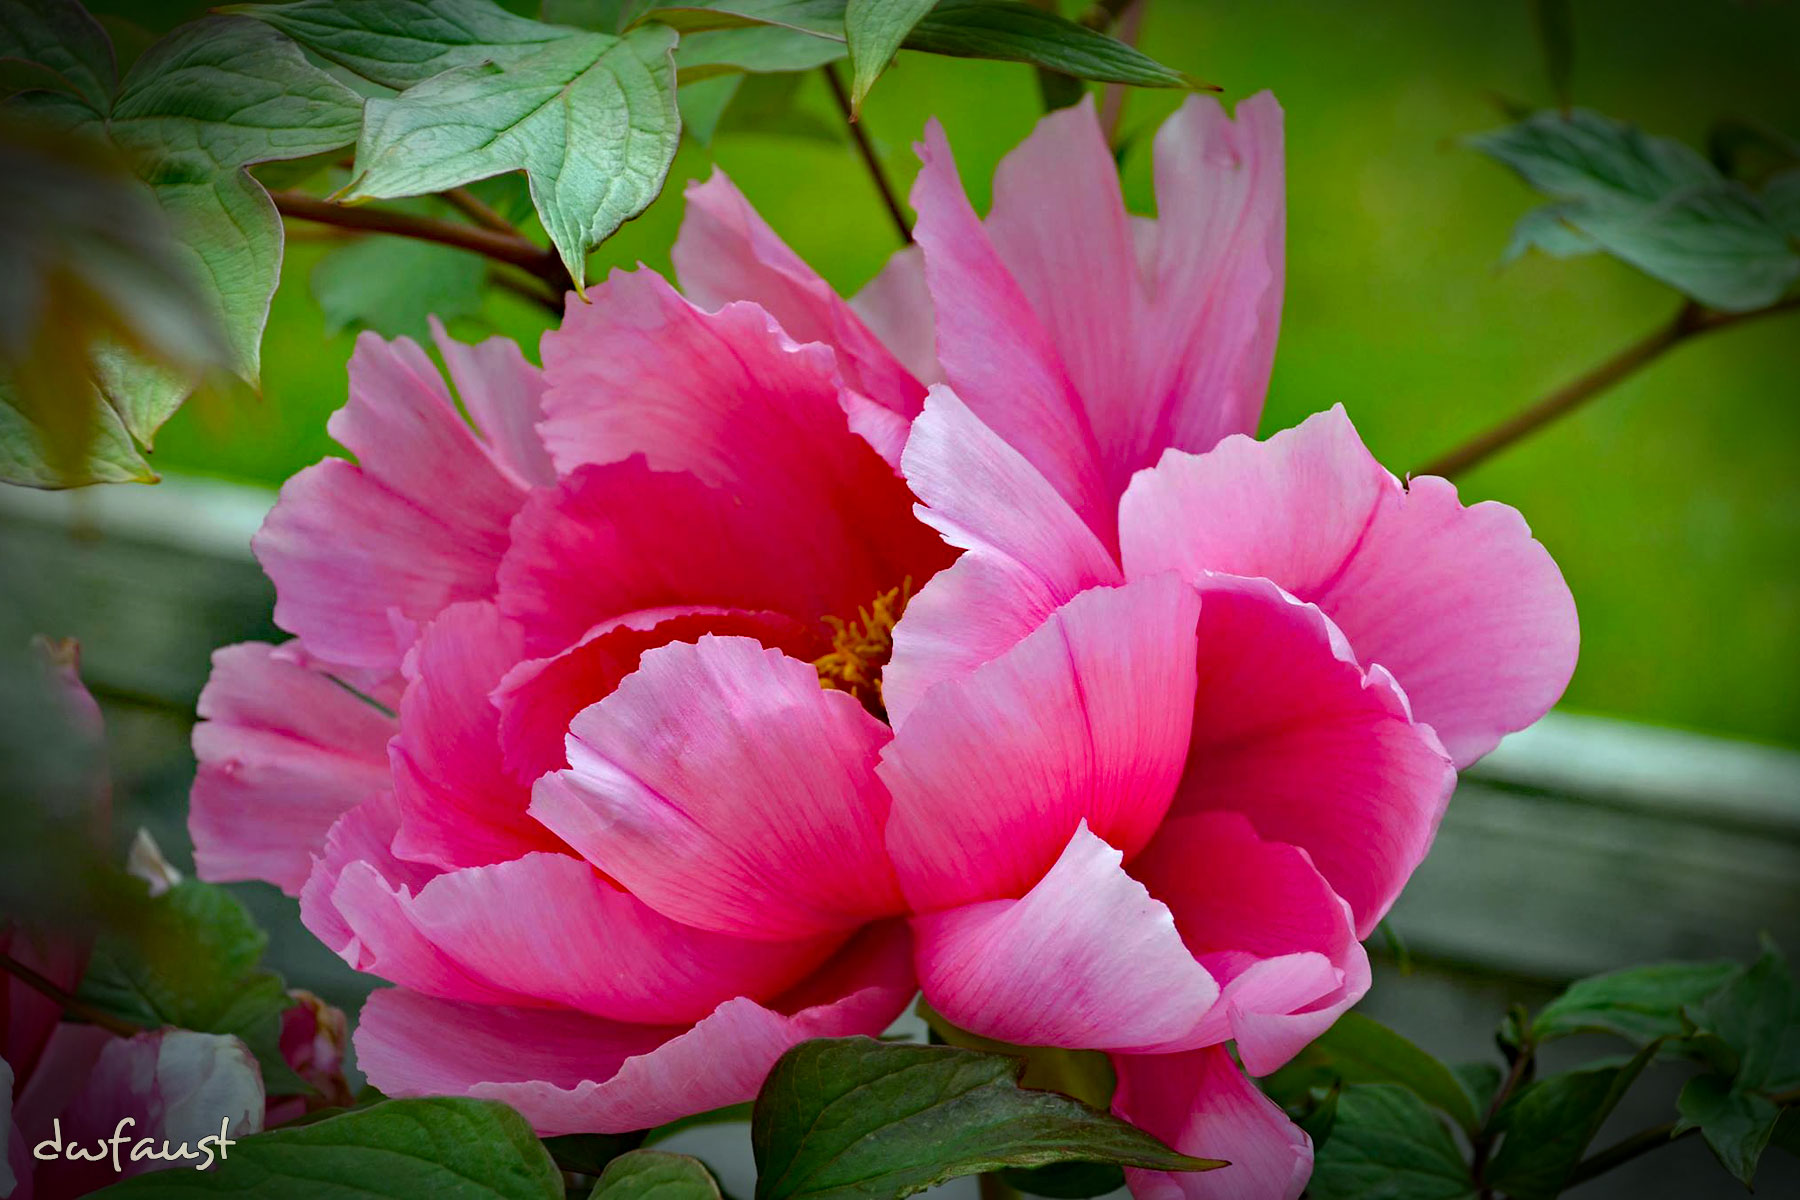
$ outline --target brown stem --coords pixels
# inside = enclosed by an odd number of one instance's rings
[[[1493,1192],[1483,1181],[1494,1140],[1493,1124],[1502,1107],[1523,1081],[1529,1071],[1536,1047],[1527,1041],[1519,1047],[1506,1076],[1494,1095],[1484,1115],[1479,1129],[1472,1141],[1470,1177],[1480,1189],[1481,1200],[1492,1200]]]
[[[1456,476],[1596,397],[1678,345],[1701,335],[1763,317],[1800,308],[1800,297],[1793,297],[1761,309],[1740,313],[1721,313],[1705,309],[1689,301],[1669,322],[1566,385],[1551,392],[1523,410],[1458,447],[1415,470],[1416,475]]]
[[[69,993],[33,969],[4,952],[0,952],[0,970],[12,975],[62,1008],[65,1012],[79,1017],[118,1036],[129,1037],[144,1031],[141,1027],[97,1008]]]
[[[561,296],[545,290],[536,282],[518,277],[506,271],[497,269],[489,272],[489,281],[494,285],[541,306],[554,315],[561,316],[564,308]]]
[[[821,68],[834,98],[844,117],[852,139],[869,172],[902,240],[909,244],[913,241],[910,225],[881,164],[861,124],[854,113],[850,98],[832,65],[826,62]]]
[[[1565,1189],[1570,1189],[1655,1149],[1672,1143],[1700,1131],[1698,1125],[1677,1131],[1675,1122],[1671,1121],[1629,1136],[1609,1147],[1585,1158],[1573,1169],[1564,1185]],[[1800,1090],[1769,1097],[1775,1104],[1783,1107],[1800,1101]]]
[[[446,201],[477,224],[495,232],[521,237],[517,228],[511,222],[464,187],[455,187],[441,193]]]
[[[283,216],[329,225],[411,237],[470,251],[522,269],[546,282],[557,292],[572,286],[567,271],[554,251],[539,247],[520,235],[382,208],[342,205],[294,190],[274,190],[269,193]]]

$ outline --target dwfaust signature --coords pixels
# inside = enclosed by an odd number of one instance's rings
[[[60,1158],[75,1162],[100,1162],[110,1160],[112,1171],[122,1173],[122,1164],[148,1161],[177,1162],[194,1161],[193,1170],[204,1170],[228,1157],[228,1148],[239,1143],[229,1137],[229,1118],[222,1119],[219,1134],[202,1137],[194,1144],[145,1137],[134,1139],[128,1130],[137,1122],[128,1115],[120,1119],[111,1137],[100,1139],[86,1146],[78,1142],[64,1142],[59,1118],[52,1120],[52,1137],[39,1142],[33,1149],[34,1157],[41,1161],[53,1161]]]

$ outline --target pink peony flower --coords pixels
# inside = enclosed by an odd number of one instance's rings
[[[502,340],[469,348],[439,336],[455,399],[418,345],[364,337],[351,364],[351,399],[330,426],[359,461],[326,460],[292,478],[255,542],[294,642],[222,649],[202,701],[190,822],[204,879],[265,878],[301,896],[303,920],[350,964],[400,986],[371,996],[354,1035],[360,1065],[387,1094],[470,1094],[509,1101],[546,1133],[638,1129],[751,1097],[779,1053],[807,1037],[881,1032],[914,991],[902,899],[881,843],[887,800],[872,771],[885,737],[876,677],[898,609],[952,554],[912,513],[907,487],[855,429],[877,402],[847,388],[828,347],[797,344],[753,303],[705,313],[646,271],[614,276],[545,340],[541,373]],[[570,720],[604,697],[636,721],[637,780],[684,814],[657,847],[686,868],[647,878],[594,851],[592,822],[532,803],[532,781],[564,765]]]

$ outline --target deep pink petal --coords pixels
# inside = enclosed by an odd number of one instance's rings
[[[848,694],[821,688],[815,668],[747,638],[704,636],[695,644],[672,644],[650,651],[614,692],[575,718],[567,746],[570,769],[545,776],[535,786],[531,812],[592,862],[654,908],[675,920],[715,931],[776,940],[807,938],[901,911],[901,896],[881,841],[889,801],[872,768],[889,731]]]
[[[1192,740],[1173,815],[1225,809],[1243,813],[1262,837],[1305,848],[1325,879],[1353,908],[1359,937],[1371,933],[1431,844],[1455,779],[1453,766],[1429,728],[1411,721],[1404,695],[1381,668],[1362,671],[1338,631],[1316,607],[1297,601],[1266,581],[1220,576],[1203,580]]]
[[[1171,575],[1082,593],[1011,650],[966,675],[940,683],[919,703],[883,755],[879,773],[894,798],[886,839],[908,899],[916,911],[931,911],[977,901],[1021,897],[1051,868],[1084,818],[1096,835],[1130,855],[1143,848],[1167,809],[1187,748],[1194,695],[1192,633],[1200,606],[1193,589]]]
[[[671,255],[682,290],[696,303],[715,311],[733,301],[749,300],[763,307],[795,341],[825,343],[835,351],[845,383],[906,418],[917,413],[924,387],[826,282],[793,253],[757,213],[722,170],[716,169],[707,181],[690,183],[685,192],[686,212]]]
[[[199,769],[191,792],[189,823],[199,877],[215,882],[261,879],[297,895],[331,826],[345,811],[388,786],[387,743],[398,727],[393,718],[324,673],[282,660],[277,647],[247,642],[215,651],[211,676],[198,701],[199,722],[191,735]]]
[[[523,656],[523,631],[486,602],[452,605],[430,624],[404,665],[409,682],[400,707],[400,732],[390,748],[392,781],[401,817],[393,848],[396,855],[446,868],[481,865],[510,859],[528,851],[561,849],[561,843],[528,815],[529,789],[504,768],[499,739],[499,710],[488,697]]]
[[[1091,833],[1083,822],[1056,863],[1022,898],[983,902],[915,918],[916,964],[926,1000],[953,1024],[982,1036],[1016,1044],[1086,1049],[1147,1049],[1179,1041],[1194,1031],[1219,994],[1218,985],[1184,944],[1168,908],[1121,868],[1122,854]]]
[[[544,1136],[573,1132],[621,1132],[651,1127],[688,1115],[752,1099],[775,1060],[790,1047],[809,1038],[879,1033],[899,1014],[915,992],[904,925],[895,921],[867,929],[802,986],[766,1006],[741,998],[728,1001],[691,1028],[619,1024],[565,1011],[499,1008],[437,1000],[402,991],[378,991],[368,999],[355,1038],[359,1061],[374,1084],[390,1095],[469,1095],[502,1100],[519,1110]]]
[[[445,361],[462,404],[491,447],[494,456],[529,486],[542,486],[555,482],[555,472],[536,426],[543,417],[542,397],[545,386],[541,370],[527,363],[517,343],[508,337],[493,337],[474,345],[451,339],[435,314],[429,318],[433,339]]]
[[[251,544],[276,589],[275,622],[299,636],[311,653],[348,666],[389,670],[396,667],[419,627],[451,603],[492,595],[495,571],[507,544],[507,526],[525,496],[523,483],[483,444],[457,411],[438,373],[419,346],[404,338],[389,344],[365,333],[350,362],[350,400],[328,423],[333,436],[359,457],[356,464],[330,458],[293,476]]]
[[[1135,1200],[1297,1200],[1311,1175],[1313,1155],[1310,1139],[1241,1073],[1224,1047],[1212,1047],[1183,1054],[1142,1056],[1113,1055],[1118,1081],[1113,1107],[1116,1114],[1188,1155],[1227,1160],[1231,1165],[1211,1171],[1172,1173],[1128,1169],[1127,1179]]]
[[[1403,485],[1370,456],[1340,406],[1260,443],[1234,437],[1199,457],[1173,452],[1134,481],[1121,507],[1123,554],[1128,574],[1177,569],[1188,575],[1204,570],[1265,577],[1325,610],[1347,635],[1360,661],[1388,668],[1404,687],[1418,718],[1435,729],[1460,766],[1489,751],[1505,733],[1530,725],[1559,698],[1574,668],[1579,638],[1574,602],[1555,564],[1515,510],[1490,501],[1463,508],[1448,482],[1427,476]]]

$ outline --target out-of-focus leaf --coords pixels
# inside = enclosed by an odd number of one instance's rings
[[[1448,1067],[1399,1034],[1357,1012],[1346,1013],[1268,1082],[1271,1093],[1279,1093],[1285,1076],[1290,1085],[1301,1080],[1310,1086],[1340,1081],[1345,1084],[1391,1083],[1403,1086],[1456,1121],[1463,1129],[1473,1131],[1480,1121],[1468,1094]]]
[[[1571,0],[1530,0],[1534,22],[1552,92],[1558,103],[1565,111],[1572,106],[1572,84],[1574,53],[1573,13]]]
[[[1790,1154],[1800,1156],[1800,1106],[1790,1106],[1783,1109],[1770,1138],[1770,1145],[1783,1150]]]
[[[467,1098],[387,1100],[298,1127],[287,1127],[235,1140],[227,1158],[206,1171],[168,1170],[136,1176],[94,1195],[144,1200],[201,1195],[225,1195],[273,1200],[301,1197],[364,1197],[373,1200],[564,1200],[562,1177],[522,1116],[500,1102]]]
[[[1550,1200],[1559,1195],[1601,1125],[1656,1052],[1659,1043],[1652,1041],[1623,1063],[1602,1064],[1543,1078],[1525,1087],[1506,1103],[1495,1120],[1504,1136],[1485,1176],[1488,1184],[1516,1200]]]
[[[1800,1089],[1800,992],[1778,947],[1766,940],[1759,960],[1702,1001],[1687,1008],[1687,1015],[1698,1035],[1694,1044],[1724,1074],[1731,1076],[1737,1089],[1777,1093]]]
[[[639,22],[649,20],[676,28],[686,35],[703,31],[762,25],[774,25],[803,31],[842,42],[844,36],[843,23],[846,0],[646,0],[638,6],[632,20]]]
[[[683,83],[676,94],[684,134],[701,147],[710,146],[720,121],[735,97],[746,77],[735,73],[710,76],[695,82]]]
[[[744,75],[724,111],[715,121],[715,132],[786,136],[838,144],[845,136],[841,122],[829,122],[796,101],[802,76],[789,73]]]
[[[901,1198],[955,1177],[1010,1167],[1032,1167],[1067,1161],[1098,1161],[1163,1170],[1204,1170],[1224,1164],[1180,1155],[1142,1131],[1064,1095],[1019,1089],[1020,1060],[952,1047],[882,1042],[867,1038],[819,1039],[790,1049],[773,1067],[758,1097],[752,1121],[752,1142],[758,1167],[757,1200],[847,1200],[874,1195]]]
[[[1763,202],[1772,217],[1785,233],[1792,238],[1800,238],[1800,167],[1773,175],[1764,186],[1762,194]]]
[[[586,1175],[597,1176],[615,1159],[638,1148],[643,1139],[642,1134],[574,1134],[546,1138],[543,1143],[560,1169]]]
[[[1539,1043],[1577,1033],[1610,1032],[1640,1044],[1657,1038],[1678,1036],[1687,1029],[1681,1010],[1704,999],[1739,972],[1735,963],[1724,961],[1696,963],[1675,962],[1630,968],[1579,980],[1539,1011],[1531,1026],[1532,1038]]]
[[[859,112],[863,100],[918,21],[932,10],[937,0],[847,0],[845,16],[845,33],[853,74],[851,93],[853,110]]]
[[[1081,1200],[1110,1193],[1125,1187],[1126,1183],[1122,1168],[1115,1164],[1078,1162],[1052,1164],[1035,1168],[1008,1168],[999,1172],[1001,1179],[1014,1189],[1025,1194],[1050,1198],[1050,1200]]]
[[[690,1156],[654,1150],[635,1150],[617,1157],[608,1163],[590,1195],[590,1200],[720,1200],[720,1192],[716,1181],[703,1163]]]
[[[1503,1080],[1504,1074],[1498,1066],[1489,1062],[1459,1063],[1450,1069],[1469,1097],[1474,1109],[1480,1113],[1488,1112]]]
[[[1697,1126],[1705,1141],[1727,1171],[1748,1188],[1753,1185],[1757,1165],[1783,1113],[1779,1106],[1763,1095],[1734,1088],[1728,1078],[1705,1073],[1688,1080],[1677,1101],[1681,1119],[1675,1133]]]
[[[1762,198],[1737,181],[1725,179],[1707,159],[1677,141],[1649,136],[1634,127],[1583,109],[1566,114],[1539,112],[1516,125],[1474,138],[1473,145],[1519,173],[1526,181],[1555,200],[1549,211],[1529,215],[1514,236],[1510,255],[1535,244],[1559,255],[1601,249],[1710,306],[1729,311],[1747,311],[1774,303],[1800,274],[1800,256]]]
[[[98,22],[75,0],[3,0],[0,4],[0,65],[28,67],[40,86],[48,84],[77,96],[98,113],[105,114],[111,102],[117,78],[112,44]]]
[[[1365,1200],[1376,1195],[1388,1200],[1470,1200],[1477,1194],[1455,1140],[1444,1122],[1413,1091],[1394,1084],[1356,1084],[1345,1087],[1337,1097],[1327,1136],[1319,1148],[1307,1194],[1317,1200]]]
[[[388,337],[405,335],[423,339],[428,333],[427,319],[432,313],[447,321],[480,311],[487,265],[477,255],[432,243],[398,238],[373,237],[333,249],[319,260],[311,275],[311,290],[323,313],[328,334],[351,328],[368,328]]]
[[[67,406],[80,413],[86,424],[71,430],[54,420],[43,424],[26,414],[43,409],[39,402],[26,400],[9,371],[0,370],[0,482],[43,488],[60,488],[99,483],[155,482],[157,477],[137,449],[116,413],[91,386]]]
[[[615,34],[622,32],[648,0],[542,0],[538,17],[544,22]]]

